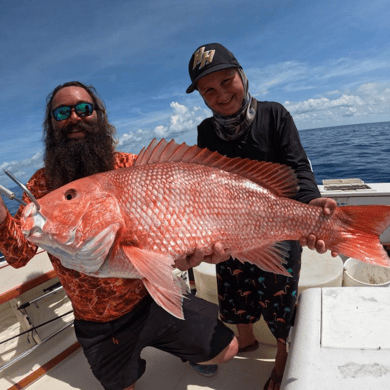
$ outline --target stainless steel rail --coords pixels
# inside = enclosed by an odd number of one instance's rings
[[[7,263],[4,256],[0,254],[0,267],[4,266]]]
[[[45,289],[44,291],[50,291],[46,293],[41,295],[38,297],[30,301],[26,302],[22,304],[18,307],[19,310],[24,309],[34,303],[50,295],[55,293],[60,290],[64,288],[63,287],[59,282],[54,285]]]
[[[73,320],[72,322],[66,325],[60,329],[56,332],[49,336],[45,339],[40,342],[42,343],[37,344],[24,352],[13,359],[7,363],[0,367],[0,373],[17,362],[25,357],[31,353],[36,349],[69,327],[73,325]]]

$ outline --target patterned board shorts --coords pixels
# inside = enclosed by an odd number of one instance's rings
[[[221,317],[224,322],[232,324],[244,324],[257,322],[262,314],[275,338],[284,343],[294,319],[301,262],[302,247],[295,241],[284,241],[289,248],[289,257],[285,266],[292,277],[266,272],[254,265],[231,259],[216,266],[217,274],[218,293]]]

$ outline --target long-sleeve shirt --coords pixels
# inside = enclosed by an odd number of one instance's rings
[[[63,267],[59,259],[49,254],[50,259],[62,285],[72,303],[76,319],[98,322],[106,322],[118,318],[131,311],[148,293],[140,279],[103,278],[94,277]],[[37,246],[27,241],[20,229],[20,218],[25,206],[21,206],[13,218],[8,212],[6,219],[0,226],[0,249],[9,264],[16,268],[22,267],[28,263],[36,253]],[[38,200],[49,192],[44,167],[36,172],[28,182],[27,187]],[[117,152],[115,156],[115,169],[132,166],[137,155]],[[26,203],[30,202],[29,198],[24,194],[23,199]]]
[[[297,177],[299,186],[299,190],[295,199],[304,203],[309,203],[312,199],[321,197],[309,161],[301,143],[298,131],[290,114],[281,104],[274,102],[257,102],[257,112],[249,130],[242,136],[237,139],[230,141],[225,141],[218,137],[215,131],[212,118],[205,119],[198,127],[198,145],[203,148],[207,148],[229,157],[234,157],[249,158],[254,160],[278,163],[286,165],[293,169]]]

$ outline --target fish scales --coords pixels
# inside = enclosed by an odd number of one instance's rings
[[[154,140],[138,157],[134,167],[97,174],[68,184],[39,199],[40,212],[33,203],[27,206],[21,220],[23,232],[27,238],[59,258],[64,266],[96,277],[140,278],[155,301],[173,315],[182,318],[182,298],[180,285],[171,270],[175,259],[191,253],[199,246],[206,254],[210,254],[215,243],[219,241],[232,256],[242,261],[248,261],[268,271],[288,275],[284,267],[286,252],[280,241],[298,239],[311,233],[324,240],[328,248],[363,261],[389,267],[390,260],[377,238],[390,223],[390,206],[359,206],[339,207],[329,216],[324,214],[322,208],[308,205],[289,199],[297,193],[297,180],[291,169],[282,165],[241,159],[231,159],[205,149]]]
[[[283,228],[278,221],[281,217],[275,218],[267,211],[265,202],[247,202],[256,196],[255,188],[248,191],[245,180],[239,177],[234,182],[231,176],[222,171],[218,173],[218,178],[214,169],[198,165],[161,163],[158,167],[146,166],[141,169],[128,170],[125,174],[117,171],[113,172],[112,180],[120,181],[122,177],[126,176],[123,180],[124,185],[120,190],[119,202],[124,205],[127,199],[134,199],[126,215],[128,221],[137,221],[137,229],[132,232],[137,236],[148,230],[147,242],[142,244],[145,249],[157,250],[169,254],[174,258],[193,251],[199,243],[209,247],[210,252],[213,243],[219,238],[223,238],[227,246],[233,250],[241,250],[250,247],[258,247],[261,239],[265,237],[269,226],[271,230]],[[179,236],[184,236],[185,246],[175,244]],[[126,182],[142,183],[127,189]],[[162,191],[166,196],[162,198],[158,196]],[[141,208],[137,206],[142,200],[143,204]]]

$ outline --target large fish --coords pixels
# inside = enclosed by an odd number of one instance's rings
[[[331,216],[325,215],[322,208],[307,205],[290,199],[297,193],[297,180],[292,170],[286,166],[237,158],[231,159],[205,149],[154,140],[147,149],[142,150],[133,167],[101,173],[72,182],[50,193],[39,200],[40,210],[32,203],[26,207],[21,220],[22,230],[27,239],[59,258],[63,266],[97,277],[140,278],[155,301],[174,316],[183,319],[181,287],[171,272],[174,260],[185,254],[192,253],[197,246],[210,253],[214,243],[221,242],[234,258],[252,263],[267,271],[289,275],[284,266],[286,253],[279,241],[296,240],[311,233],[324,240],[328,248],[351,257],[382,266],[390,266],[390,261],[378,238],[390,223],[390,206],[362,206],[338,207]]]

